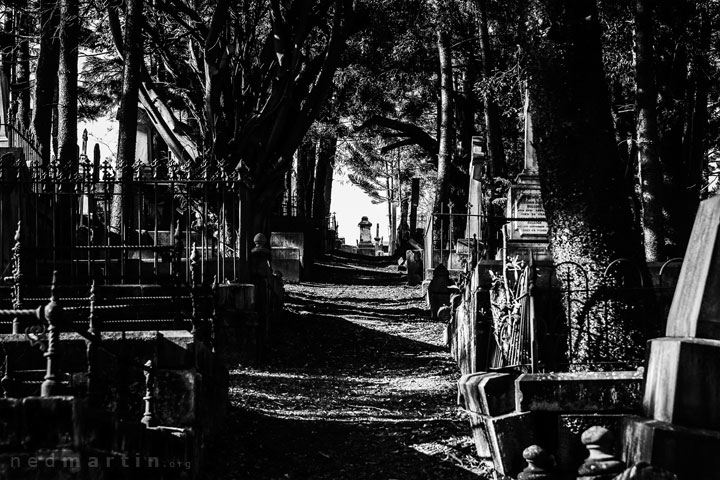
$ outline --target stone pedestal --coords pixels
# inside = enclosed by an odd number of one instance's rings
[[[623,449],[625,462],[629,465],[645,462],[657,467],[664,468],[676,474],[680,480],[710,480],[720,478],[720,432],[712,430],[684,427],[652,419],[639,417],[630,417],[625,419]]]
[[[665,338],[651,340],[643,405],[646,418],[632,417],[625,422],[624,449],[626,461],[631,464],[643,461],[675,473],[680,480],[720,480],[720,352],[720,252],[717,247],[720,240],[720,196],[701,202],[696,218],[669,314]]]
[[[643,402],[644,414],[653,419],[686,427],[720,430],[720,380],[718,376],[720,369],[720,341],[694,338],[661,338],[650,341],[650,360],[648,367],[646,386]]]

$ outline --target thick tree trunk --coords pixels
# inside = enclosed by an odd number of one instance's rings
[[[469,164],[472,152],[472,138],[475,133],[475,124],[476,102],[475,95],[473,90],[476,82],[476,76],[474,70],[470,64],[471,59],[465,60],[468,64],[465,68],[462,73],[461,91],[457,93],[456,112],[456,120],[458,131],[458,146],[455,164],[466,174],[467,170]]]
[[[61,180],[61,193],[58,198],[53,213],[53,218],[55,233],[54,243],[60,252],[60,258],[70,254],[68,250],[63,251],[64,247],[72,245],[73,222],[76,205],[69,194],[73,191],[73,185],[67,180],[75,173],[78,160],[77,141],[77,103],[78,99],[77,88],[79,23],[78,13],[79,9],[78,0],[60,0],[60,18],[59,33],[60,55],[58,74],[58,86],[57,127],[59,172]]]
[[[55,104],[55,94],[57,82],[57,74],[59,59],[59,40],[56,34],[57,27],[59,23],[59,11],[56,0],[40,0],[40,36],[34,93],[32,126],[42,157],[43,168],[49,166],[51,151],[51,136],[53,111]]]
[[[123,72],[123,87],[119,115],[118,151],[117,158],[117,181],[113,199],[111,227],[116,233],[122,233],[122,227],[129,228],[132,224],[133,215],[132,192],[128,189],[132,178],[132,168],[135,161],[135,154],[137,130],[137,111],[144,52],[142,41],[142,22],[143,0],[127,0],[127,6],[123,48],[124,67]]]
[[[332,180],[332,170],[334,166],[337,138],[334,134],[331,136],[323,137],[318,141],[317,158],[317,162],[315,172],[315,181],[313,195],[313,218],[324,227],[327,225],[327,217],[329,210],[330,199],[327,195],[327,182]]]
[[[79,0],[60,0],[60,17],[59,42],[60,46],[58,98],[58,159],[64,178],[74,173],[77,162],[77,144],[78,64],[79,12]]]
[[[627,193],[623,188],[623,172],[616,146],[602,62],[599,26],[595,2],[591,0],[539,0],[533,3],[537,17],[529,23],[533,54],[529,55],[531,107],[543,200],[550,229],[550,248],[556,265],[565,262],[576,262],[588,271],[588,285],[591,295],[582,306],[568,309],[570,362],[590,368],[602,368],[603,362],[639,363],[643,357],[643,339],[639,338],[638,315],[625,315],[619,304],[604,317],[597,312],[604,280],[601,271],[616,258],[630,258],[644,265],[641,238],[634,224]]]
[[[499,109],[491,92],[484,94],[484,112],[486,128],[486,139],[489,158],[490,177],[503,177],[507,176],[507,167],[503,143]],[[480,50],[483,75],[486,80],[492,76],[494,68],[488,28],[487,0],[478,0]]]
[[[17,33],[19,38],[17,47],[18,49],[15,86],[16,95],[16,121],[21,127],[23,131],[29,127],[30,123],[30,53],[29,42],[30,32],[29,28],[30,22],[27,1],[23,8],[19,8],[17,18],[18,29]]]
[[[442,205],[446,205],[449,197],[449,186],[448,171],[454,146],[454,120],[452,56],[449,35],[443,28],[439,28],[437,34],[437,40],[440,68],[440,105],[438,113],[440,120],[438,163],[434,207],[434,213],[439,213]]]
[[[657,114],[656,112],[657,98],[654,69],[654,43],[652,1],[648,0],[636,0],[635,21],[635,70],[636,76],[637,144],[638,162],[640,174],[642,213],[642,224],[644,240],[645,254],[647,261],[657,261],[662,258],[664,243],[663,216],[661,195],[663,178],[657,150],[658,146]]]
[[[684,154],[688,167],[686,171],[686,183],[689,198],[690,208],[696,209],[700,200],[706,197],[708,190],[703,190],[704,182],[703,173],[707,165],[705,153],[705,142],[707,133],[708,115],[709,74],[712,68],[708,57],[711,43],[712,24],[708,12],[701,8],[697,15],[698,28],[698,47],[694,53],[691,71],[691,83],[693,91],[688,120],[686,125],[685,144],[685,150]],[[693,226],[689,218],[685,231],[689,232]]]
[[[306,140],[301,144],[296,153],[296,175],[297,183],[296,188],[298,216],[312,218],[312,202],[315,167],[316,146],[314,141]]]

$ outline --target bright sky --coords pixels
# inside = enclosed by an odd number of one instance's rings
[[[358,224],[363,216],[367,216],[369,221],[373,223],[372,231],[373,239],[376,233],[376,225],[380,222],[380,235],[387,243],[389,234],[388,221],[388,208],[387,203],[373,204],[370,198],[361,189],[350,182],[345,175],[336,170],[333,182],[331,205],[331,212],[335,212],[339,227],[338,235],[345,238],[345,243],[349,245],[355,245],[359,239],[359,229]]]

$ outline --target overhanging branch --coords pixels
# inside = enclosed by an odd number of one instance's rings
[[[430,157],[433,164],[437,166],[437,158],[439,146],[438,141],[431,136],[421,128],[414,124],[378,115],[373,115],[364,122],[356,131],[360,131],[372,127],[378,127],[393,130],[400,133],[408,138],[383,147],[382,153],[407,145],[417,145],[427,152]]]

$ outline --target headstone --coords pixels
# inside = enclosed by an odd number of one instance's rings
[[[358,225],[360,229],[360,235],[358,245],[358,254],[365,255],[375,256],[375,246],[373,242],[371,230],[373,223],[369,221],[367,216],[363,216]]]
[[[407,269],[407,281],[409,286],[416,286],[420,284],[422,280],[422,273],[423,267],[420,252],[413,250],[406,250],[406,260],[405,264]]]
[[[536,443],[538,435],[535,418],[533,412],[515,412],[496,417],[484,417],[488,440],[494,466],[498,474],[507,476],[516,475],[522,471],[527,461],[523,457],[523,452],[527,445]]]
[[[432,319],[437,319],[437,313],[440,307],[450,304],[450,294],[449,287],[453,284],[449,276],[449,272],[445,266],[441,264],[434,269],[433,277],[428,286],[428,302],[430,307]]]
[[[715,197],[700,203],[685,256],[667,321],[666,337],[696,337],[720,340],[720,287],[720,237],[718,233],[720,221],[720,197]]]
[[[358,225],[360,229],[360,243],[372,243],[372,236],[371,234],[372,222],[369,221],[367,216],[363,216],[361,220]]]
[[[533,144],[532,123],[529,113],[529,101],[526,97],[525,110],[525,149],[524,168],[517,179],[517,184],[511,186],[508,195],[507,209],[506,216],[511,219],[507,227],[507,256],[524,255],[531,251],[535,259],[540,260],[549,259],[548,242],[548,226],[542,201],[536,154]]]

